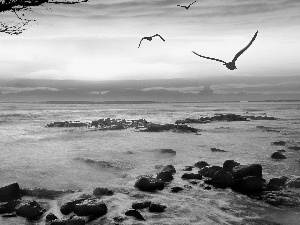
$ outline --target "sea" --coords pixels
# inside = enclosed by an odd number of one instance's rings
[[[287,145],[300,146],[300,102],[245,102],[199,103],[103,104],[66,104],[28,103],[0,103],[0,187],[16,182],[23,188],[44,188],[52,190],[72,190],[76,192],[64,195],[56,199],[35,198],[39,202],[47,207],[46,215],[51,212],[59,217],[63,217],[59,210],[61,205],[71,199],[83,194],[91,194],[96,187],[104,187],[114,191],[114,195],[102,197],[108,208],[108,213],[101,218],[89,224],[161,224],[180,225],[201,224],[205,225],[214,224],[273,224],[296,225],[300,224],[300,207],[274,206],[262,201],[234,192],[230,188],[205,190],[200,184],[192,184],[180,178],[186,165],[190,166],[199,161],[205,161],[212,165],[222,166],[225,160],[232,159],[244,165],[254,163],[262,165],[264,179],[268,180],[274,177],[286,176],[290,179],[300,177],[300,151],[288,149]],[[133,128],[122,130],[98,130],[87,128],[69,128],[47,127],[47,124],[57,121],[78,121],[89,122],[103,118],[120,119],[144,119],[150,122],[163,124],[186,118],[197,118],[216,115],[220,113],[226,114],[231,113],[240,115],[271,116],[278,120],[255,120],[247,121],[215,122],[204,124],[187,124],[201,130],[197,135],[191,133],[165,132],[141,132]],[[141,192],[134,187],[136,179],[141,175],[154,175],[160,171],[162,167],[171,164],[178,170],[173,179],[162,191],[153,193]],[[124,215],[125,210],[131,207],[132,202],[146,200],[167,205],[167,210],[162,213],[151,213],[146,210],[141,212],[147,220],[142,222],[129,217],[121,223],[115,223],[112,217]],[[32,223],[21,217],[7,218],[0,217],[0,225],[23,224],[45,224],[45,216],[38,221]],[[276,160],[271,158],[271,154],[278,149],[285,149],[286,160]],[[176,186],[184,187],[183,192],[173,193],[169,189]],[[173,149],[177,154],[163,154],[160,149]],[[286,141],[287,146],[277,146],[271,144],[276,141]],[[210,148],[219,148],[227,152],[213,152]],[[298,189],[293,189],[294,194],[299,194]],[[198,172],[195,167],[192,172]]]

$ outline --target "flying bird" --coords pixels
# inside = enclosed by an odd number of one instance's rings
[[[254,41],[258,33],[258,31],[256,31],[256,32],[252,39],[246,47],[245,47],[237,53],[231,62],[226,62],[222,60],[214,58],[203,56],[193,51],[192,52],[197,55],[204,58],[217,61],[222,62],[228,69],[233,70],[237,69],[236,65],[235,64],[235,63],[239,56],[245,52],[251,45]]]
[[[186,9],[188,10],[192,4],[193,4],[197,1],[195,1],[193,2],[187,6],[179,5],[176,6],[187,8]]]
[[[145,39],[149,41],[152,41],[153,37],[159,36],[157,37],[159,37],[164,41],[166,40],[162,38],[159,34],[155,34],[155,35],[148,37],[143,37],[140,42],[138,48],[140,48],[141,42]]]

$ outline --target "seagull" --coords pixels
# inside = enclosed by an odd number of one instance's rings
[[[203,56],[193,51],[192,52],[197,55],[204,58],[217,61],[222,62],[228,69],[233,70],[237,69],[236,65],[235,64],[235,63],[239,56],[245,52],[250,46],[254,41],[258,33],[258,31],[256,31],[256,32],[252,39],[246,47],[245,47],[237,53],[231,62],[226,62],[222,60],[214,58],[208,57]]]
[[[187,6],[177,5],[177,6],[186,8],[188,10],[192,4],[193,4],[197,1],[194,1],[194,2]]]
[[[140,46],[142,41],[145,39],[149,41],[152,41],[152,38],[158,36],[159,37],[164,41],[166,40],[162,38],[159,34],[155,34],[155,35],[148,37],[143,37],[140,42],[139,45],[138,49]]]

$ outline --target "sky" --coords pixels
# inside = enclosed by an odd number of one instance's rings
[[[26,31],[17,36],[0,33],[0,78],[9,78],[93,80],[97,81],[134,79],[135,80],[208,77],[219,76],[248,76],[299,75],[300,67],[300,0],[198,0],[187,10],[176,4],[187,5],[194,1],[172,0],[91,0],[86,3],[67,5],[45,4],[24,12],[24,17],[36,21],[29,24]],[[258,29],[258,35],[251,47],[236,61],[237,70],[229,70],[219,62],[205,59],[194,55],[191,51],[207,56],[221,59],[225,61],[231,61],[236,53],[247,45]],[[1,22],[19,21],[13,12],[0,13]],[[144,39],[139,49],[139,43],[142,37],[160,34],[166,41],[155,38],[150,42]]]

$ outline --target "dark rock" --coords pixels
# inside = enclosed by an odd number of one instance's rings
[[[200,161],[196,163],[195,162],[194,166],[200,169],[204,168],[205,167],[210,165],[206,162],[204,161]]]
[[[223,164],[223,170],[231,172],[233,168],[240,165],[240,164],[236,162],[233,160],[226,160]]]
[[[271,158],[276,159],[286,159],[286,156],[282,154],[283,153],[276,151],[278,152],[274,152],[271,156]]]
[[[289,180],[287,183],[287,187],[292,188],[300,188],[300,178],[294,178],[296,179]]]
[[[13,200],[19,199],[20,197],[20,190],[19,185],[18,183],[14,183],[0,188],[0,202],[7,202]]]
[[[172,187],[171,190],[171,192],[176,193],[181,191],[184,190],[182,187]]]
[[[74,213],[78,216],[91,216],[100,217],[106,214],[108,209],[107,208],[106,204],[104,202],[94,199],[87,199],[82,202],[75,205],[74,209]]]
[[[164,172],[166,172],[167,171],[172,173],[173,174],[177,173],[176,172],[176,170],[174,166],[172,165],[168,165],[166,166],[161,170]]]
[[[233,190],[240,192],[244,194],[250,194],[260,192],[262,191],[265,185],[265,179],[255,176],[248,176],[236,181],[235,182],[235,183],[232,187]]]
[[[121,216],[116,216],[112,218],[114,219],[113,220],[116,222],[122,222],[127,219],[125,218],[127,217]]]
[[[5,218],[17,217],[17,214],[15,213],[11,213],[9,214],[5,214],[1,216]]]
[[[278,150],[276,151],[278,152],[286,152],[286,150],[282,149]]]
[[[174,179],[172,173],[169,171],[162,171],[158,173],[156,178],[164,182],[169,182],[173,180]]]
[[[174,132],[190,133],[197,133],[199,130],[195,128],[190,127],[186,125],[177,125],[173,131]]]
[[[154,192],[154,191],[158,190],[162,190],[164,187],[164,182],[158,179],[144,176],[142,176],[136,181],[135,186],[137,188],[142,191]]]
[[[145,219],[141,214],[141,213],[134,209],[128,209],[130,210],[126,210],[125,213],[126,216],[131,216],[137,219],[137,220],[141,220],[145,221]]]
[[[38,188],[36,189],[21,189],[20,191],[21,195],[30,196],[41,198],[52,199],[56,198],[64,194],[73,193],[74,193],[74,191],[68,190],[50,190],[42,188]]]
[[[245,177],[250,176],[262,177],[262,166],[259,164],[252,164],[248,165],[243,165],[237,166],[232,169],[233,177],[236,179],[241,179]]]
[[[213,177],[215,173],[222,169],[222,167],[218,166],[206,166],[208,167],[204,167],[200,170],[197,172],[203,176],[211,178]]]
[[[47,223],[48,222],[58,219],[53,213],[49,213],[46,217],[45,219]]]
[[[68,219],[66,218],[62,219],[58,219],[51,221],[49,225],[85,225],[86,223],[84,219],[76,216],[74,216]]]
[[[132,208],[135,209],[141,209],[148,208],[150,206],[151,202],[152,201],[147,201],[143,202],[136,202],[132,203]]]
[[[20,204],[16,209],[16,213],[19,217],[20,216],[27,218],[29,220],[38,220],[43,214],[46,210],[39,205],[36,201],[28,201],[30,202],[25,202]]]
[[[266,202],[269,204],[276,206],[283,205],[291,207],[299,207],[300,205],[300,201],[299,197],[297,197],[296,198],[295,193],[291,192],[279,191],[268,191],[261,193],[257,196],[250,196],[250,197],[265,201]]]
[[[190,181],[187,181],[191,184],[196,185],[200,182],[198,182],[194,180]]]
[[[151,203],[151,205],[149,207],[149,211],[152,212],[164,212],[167,207],[164,205],[159,204],[155,203]]]
[[[233,177],[232,173],[229,172],[223,169],[218,171],[217,171],[212,178],[209,183],[215,186],[215,187],[222,188],[231,187],[234,183],[235,181]]]
[[[82,203],[85,199],[83,198],[79,199],[77,199],[66,203],[61,206],[60,210],[63,215],[67,215],[74,211],[74,208],[76,204]]]
[[[106,188],[97,187],[99,188],[95,188],[93,192],[93,195],[100,196],[105,195],[109,196],[113,195],[113,191]]]
[[[288,149],[295,150],[300,150],[300,147],[298,146],[291,146],[289,147],[288,148]]]
[[[176,155],[176,151],[175,151],[171,149],[160,149],[160,153],[167,154],[169,154]]]
[[[286,142],[282,141],[276,141],[271,143],[273,144],[271,145],[281,146],[285,146]]]
[[[0,205],[0,214],[9,213],[14,212],[16,209],[17,205],[18,205],[22,202],[19,200],[12,200],[14,201],[10,201],[4,204]]]
[[[186,167],[182,170],[185,171],[192,171],[193,167],[194,166],[184,166]]]
[[[211,151],[214,152],[228,152],[226,151],[221,149],[215,148],[211,148]]]
[[[201,180],[202,179],[202,175],[197,173],[198,174],[190,173],[185,173],[180,177],[183,179],[197,179]]]
[[[276,191],[280,190],[284,187],[285,187],[286,182],[288,178],[284,176],[283,176],[279,178],[274,178],[270,179],[269,183],[267,185],[267,190],[270,191]]]
[[[211,190],[211,186],[205,185],[202,187],[206,190]]]

